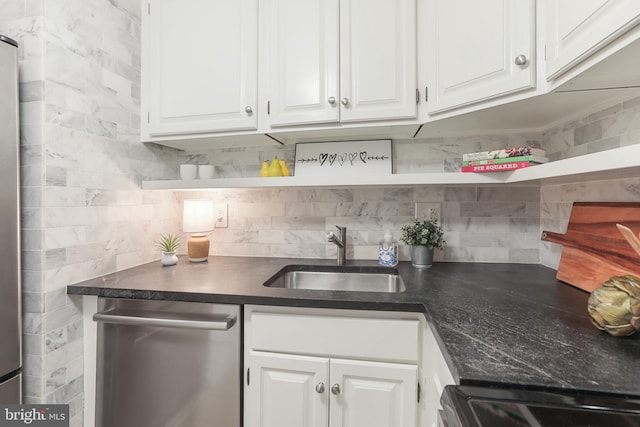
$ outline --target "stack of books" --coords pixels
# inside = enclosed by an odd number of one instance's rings
[[[491,172],[510,171],[548,162],[549,158],[545,157],[545,151],[539,147],[524,146],[526,147],[507,148],[499,150],[487,151],[463,154],[463,159],[462,172]]]

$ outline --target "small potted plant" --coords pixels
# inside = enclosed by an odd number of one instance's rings
[[[178,260],[176,253],[176,251],[180,245],[180,241],[179,237],[172,234],[161,234],[159,240],[155,242],[158,249],[160,249],[163,253],[163,257],[161,260],[161,264],[164,266],[169,266],[177,264]]]
[[[432,266],[433,260],[433,252],[434,248],[442,249],[447,242],[443,239],[444,233],[436,220],[419,220],[417,219],[413,222],[402,226],[400,240],[411,246],[411,256],[412,266],[419,268],[428,268]]]

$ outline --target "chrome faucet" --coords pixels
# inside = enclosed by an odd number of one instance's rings
[[[346,261],[346,244],[347,228],[345,227],[336,226],[338,233],[337,237],[333,232],[328,232],[326,236],[329,243],[334,243],[338,247],[337,256],[337,265],[345,265]]]

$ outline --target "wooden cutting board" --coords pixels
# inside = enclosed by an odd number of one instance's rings
[[[557,279],[590,292],[614,275],[632,274],[640,277],[640,257],[629,244],[616,227],[617,222],[627,226],[637,235],[640,230],[640,203],[574,202],[572,209],[566,234],[543,231],[542,240],[563,245]]]

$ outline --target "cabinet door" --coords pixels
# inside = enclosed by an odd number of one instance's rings
[[[339,58],[338,45],[339,31],[338,26],[339,0],[263,0],[261,4],[262,16],[265,23],[263,27],[266,40],[263,44],[265,50],[264,61],[268,79],[269,122],[271,126],[293,125],[315,123],[337,122],[339,118],[339,107],[338,62]]]
[[[187,134],[237,130],[257,129],[257,26],[257,0],[151,0],[143,25],[144,32],[143,53],[143,94],[148,111],[148,132],[152,136]]]
[[[548,81],[556,78],[640,22],[640,1],[634,0],[547,0],[546,5],[546,74]]]
[[[387,363],[331,359],[331,366],[330,427],[411,427],[416,425],[417,397],[417,366]]]
[[[248,427],[328,427],[328,397],[329,359],[324,358],[267,353],[252,351],[250,355],[250,368],[249,403],[250,407],[249,420],[246,420]]]
[[[442,409],[440,400],[443,390],[446,385],[455,384],[452,374],[441,351],[434,335],[428,324],[422,329],[422,345],[423,351],[422,358],[422,371],[424,388],[421,394],[424,401],[424,410],[423,421],[427,427],[438,427],[438,414]]]
[[[340,5],[340,48],[341,122],[411,118],[416,117],[416,4],[415,0],[341,0]]]
[[[429,0],[427,24],[429,38],[427,45],[429,94],[428,107],[430,113],[435,113],[534,87],[535,83],[534,28],[534,0]]]

